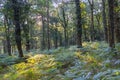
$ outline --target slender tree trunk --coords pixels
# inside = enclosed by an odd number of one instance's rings
[[[62,41],[63,43],[62,33],[59,32],[59,45],[60,47],[64,45],[63,44]]]
[[[11,53],[11,49],[10,36],[10,32],[9,27],[10,29],[10,24],[9,24],[7,16],[5,14],[5,19],[4,23],[6,30],[6,35],[7,47],[7,51],[9,56],[13,55]],[[7,25],[6,26],[6,24],[7,24]]]
[[[115,44],[114,35],[114,0],[108,0],[109,12],[109,47],[114,48],[115,48]]]
[[[108,41],[108,33],[107,22],[105,9],[106,8],[105,5],[106,0],[102,0],[102,13],[103,21],[104,33],[104,38],[107,43]]]
[[[46,4],[47,2],[47,39],[48,37],[47,41],[48,45],[47,43],[48,47],[48,51],[50,48],[50,34],[49,21],[49,0],[47,0]]]
[[[64,37],[65,41],[64,39],[64,45],[66,49],[67,46],[67,31],[65,26],[64,31]]]
[[[77,45],[78,47],[82,47],[82,27],[81,18],[81,14],[80,1],[79,0],[75,0],[76,8],[76,13],[77,19],[76,17],[77,21],[77,26],[76,24],[77,30]]]
[[[66,49],[68,46],[67,33],[67,26],[68,26],[66,17],[64,7],[61,7],[62,11],[63,21],[64,35],[64,45]]]
[[[115,23],[115,34],[116,42],[119,43],[120,43],[120,18],[116,18]]]
[[[94,21],[93,8],[93,3],[91,6],[91,30],[92,28],[91,33],[92,33],[91,35],[91,39],[93,42],[95,38],[94,34],[95,35],[94,25]]]
[[[62,35],[64,35],[64,39],[63,44],[66,49],[68,46],[68,39],[67,41],[68,37],[67,39],[67,33],[68,21],[68,17],[66,17],[64,6],[61,6],[61,10],[62,14],[61,12],[62,16],[62,19],[59,17],[60,20],[64,30],[63,29],[64,34]],[[64,4],[64,1],[62,0],[62,4]],[[62,44],[61,41],[60,43]],[[59,15],[58,14],[58,16],[59,16]],[[62,40],[62,37],[61,38]]]
[[[21,35],[20,22],[20,6],[18,5],[20,5],[17,0],[12,0],[13,10],[14,19],[15,29],[15,39],[17,46],[18,51],[19,53],[19,57],[23,57],[23,54],[21,40]]]
[[[90,31],[91,37],[91,41],[94,41],[95,37],[94,22],[94,16],[93,12],[94,8],[94,1],[92,0],[93,1],[88,0],[89,4],[90,4],[91,14],[91,26]]]
[[[2,41],[3,45],[3,53],[7,53],[6,42],[5,40]]]
[[[42,50],[46,49],[45,48],[45,28],[44,23],[45,25],[44,20],[44,16],[42,16]]]
[[[55,37],[55,48],[58,48],[58,32],[57,25],[56,23],[55,34],[56,32]]]
[[[97,27],[97,33],[98,31],[97,35],[98,34],[96,39],[99,40],[101,40],[101,37],[104,37],[102,36],[101,35],[100,26],[101,25],[100,22],[100,18],[101,16],[100,15],[96,15],[96,19],[98,24]]]
[[[115,22],[114,20],[115,28],[115,38],[117,43],[120,43],[120,21],[119,12],[120,11],[116,10],[119,6],[118,4],[118,0],[114,1],[114,8],[115,16],[114,14]]]

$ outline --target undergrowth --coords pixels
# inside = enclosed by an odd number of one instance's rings
[[[43,51],[38,50],[34,51],[32,51],[29,53],[25,54],[25,58],[21,59],[15,56],[11,57],[4,55],[0,55],[0,80],[119,80],[120,78],[120,67],[119,69],[120,63],[120,58],[113,55],[117,53],[117,56],[120,56],[119,51],[120,51],[120,47],[118,43],[116,46],[116,47],[115,51],[112,51],[109,49],[107,44],[103,42],[86,42],[84,43],[83,44],[83,48],[78,48],[75,46],[71,46],[71,47],[67,49],[62,48],[55,49],[48,51],[47,50]]]

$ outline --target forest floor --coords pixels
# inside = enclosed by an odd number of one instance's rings
[[[83,44],[83,48],[78,49],[76,46],[71,46],[71,47],[66,49],[61,47],[60,48],[47,51],[48,50],[42,51],[38,50],[34,50],[30,52],[25,54],[25,58],[21,59],[15,56],[12,56],[12,57],[1,54],[0,57],[0,80],[120,80],[120,53],[119,55],[120,49],[120,44],[117,44],[116,46],[116,50],[112,51],[110,49],[106,43],[102,42],[86,42],[84,43]]]

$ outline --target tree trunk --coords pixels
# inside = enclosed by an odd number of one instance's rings
[[[77,19],[76,17],[77,21],[77,25],[76,23],[77,31],[77,45],[78,47],[82,47],[82,27],[81,18],[81,14],[80,1],[79,0],[75,0],[76,8],[76,15]]]
[[[9,56],[13,55],[11,53],[11,49],[10,36],[10,29],[9,31],[10,26],[7,16],[5,14],[5,19],[4,24],[6,29],[5,33],[6,31],[6,35],[7,47],[7,51]],[[6,26],[6,24],[7,24],[7,25]]]
[[[91,14],[91,25],[90,32],[91,36],[90,34],[91,40],[92,41],[94,41],[95,37],[94,22],[94,16],[93,12],[94,6],[94,1],[92,0],[93,1],[88,0],[89,4],[90,4]]]
[[[105,1],[107,0],[102,0],[102,13],[103,21],[104,33],[104,38],[107,43],[108,41],[108,35],[107,22],[105,9]]]
[[[50,34],[49,21],[49,0],[47,0],[46,4],[47,2],[47,39],[48,37],[47,41],[48,45],[47,43],[48,49],[49,51],[50,47]]]
[[[94,34],[95,35],[94,25],[94,21],[93,10],[93,3],[91,6],[91,39],[93,42],[95,38]]]
[[[115,48],[114,34],[114,0],[108,0],[109,14],[109,47],[114,48]]]
[[[119,12],[120,11],[116,10],[119,6],[118,4],[118,0],[114,1],[114,6],[115,6],[114,10],[115,14],[114,16],[115,20],[114,22],[115,26],[115,38],[117,43],[120,43],[120,21]]]
[[[66,49],[68,45],[67,34],[67,26],[68,26],[66,17],[64,7],[61,7],[62,11],[63,21],[64,35],[64,45]]]
[[[96,15],[96,19],[98,24],[97,27],[97,34],[95,39],[100,41],[100,39],[101,41],[103,36],[101,35],[100,26],[101,25],[100,22],[100,18],[101,16],[100,15]]]
[[[4,40],[2,40],[3,46],[3,53],[7,53],[7,47],[6,49],[7,44],[6,46],[6,41]]]
[[[44,23],[45,25],[44,20],[44,16],[40,17],[42,18],[42,41],[41,45],[42,43],[41,49],[44,50],[45,48],[45,27]]]
[[[20,5],[17,0],[12,0],[13,10],[14,21],[15,27],[15,39],[17,46],[18,51],[19,53],[19,57],[23,57],[23,54],[21,40],[21,35],[20,22]]]
[[[58,32],[57,25],[56,23],[55,34],[56,32],[55,37],[55,48],[58,48]]]
[[[67,42],[68,44],[67,39],[67,31],[65,26],[64,31],[64,40],[65,38],[64,43],[65,48],[67,48],[68,45]]]
[[[59,40],[58,38],[59,42],[59,45],[60,47],[64,45],[63,44],[62,41],[63,43],[62,33],[59,32]]]

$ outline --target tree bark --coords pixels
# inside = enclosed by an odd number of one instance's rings
[[[108,33],[107,22],[105,9],[106,8],[105,5],[105,1],[107,0],[102,0],[102,13],[103,21],[104,33],[104,38],[107,43],[108,41]]]
[[[10,27],[10,24],[9,24],[7,16],[5,14],[5,19],[4,24],[6,29],[5,33],[6,31],[6,35],[7,47],[7,51],[9,56],[13,55],[11,53],[11,49],[10,36],[10,29],[9,31]],[[6,26],[6,24],[7,24],[7,25]]]
[[[44,23],[45,25],[44,20],[44,16],[42,16],[42,47],[41,47],[43,51],[45,48],[45,27]]]
[[[95,40],[95,36],[94,23],[94,16],[93,12],[94,6],[94,1],[92,0],[93,1],[88,0],[89,4],[90,4],[91,14],[91,26],[90,31],[91,37],[91,41],[94,41]]]
[[[48,45],[47,43],[48,49],[49,51],[50,47],[50,34],[49,21],[49,0],[47,0],[46,4],[47,2],[47,39],[48,37],[47,41]]]
[[[77,25],[76,23],[77,31],[77,45],[78,47],[82,47],[82,27],[81,18],[81,14],[80,1],[79,0],[75,0],[76,8],[76,15]]]
[[[15,39],[17,46],[18,51],[19,53],[19,57],[23,57],[23,54],[21,40],[21,35],[20,22],[20,6],[17,0],[12,0],[13,10],[14,21],[15,27]]]
[[[6,46],[6,40],[2,40],[3,46],[3,52],[6,53],[7,53],[7,46],[6,48],[7,44]]]
[[[115,48],[115,44],[114,35],[114,0],[108,0],[109,14],[109,47],[114,48]]]
[[[119,6],[118,4],[118,0],[114,1],[114,10],[115,16],[114,14],[115,22],[114,20],[115,28],[115,38],[117,43],[120,43],[120,21],[119,12],[120,11],[116,10]]]
[[[61,7],[62,11],[63,21],[64,35],[64,45],[66,49],[68,45],[67,34],[67,26],[68,26],[67,22],[68,20],[66,18],[64,7]]]
[[[97,27],[97,33],[95,34],[97,34],[95,38],[95,39],[99,41],[102,40],[102,37],[105,37],[101,35],[100,26],[101,25],[100,22],[100,17],[102,17],[98,14],[97,16],[96,14],[96,19],[98,24]]]
[[[55,37],[55,48],[58,48],[58,33],[57,24],[55,24],[56,28],[55,29],[55,34],[56,32]]]

